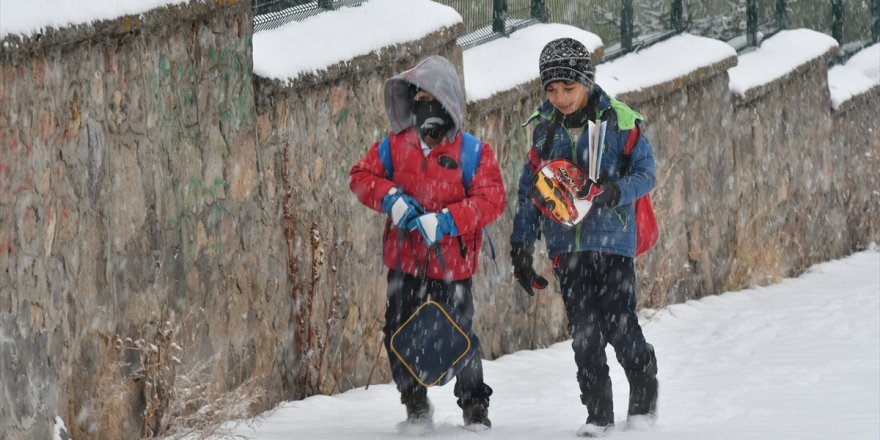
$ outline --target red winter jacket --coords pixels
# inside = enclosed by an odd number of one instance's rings
[[[448,207],[460,235],[455,237],[445,236],[439,241],[446,272],[446,276],[436,255],[432,250],[428,265],[428,278],[462,280],[470,277],[476,272],[482,241],[482,229],[500,216],[504,209],[506,196],[498,164],[490,146],[484,143],[480,160],[466,195],[460,167],[450,168],[447,160],[442,161],[448,166],[441,166],[440,157],[447,156],[460,165],[460,132],[451,143],[446,138],[426,156],[422,152],[416,130],[411,127],[397,135],[391,134],[390,140],[393,175],[391,180],[385,179],[385,169],[378,153],[379,141],[373,144],[364,158],[351,168],[349,183],[352,191],[365,206],[382,213],[382,200],[392,187],[396,187],[417,200],[427,212],[437,212]],[[419,231],[408,231],[400,238],[398,229],[387,219],[384,237],[384,264],[393,270],[399,266],[404,273],[419,276],[428,250]]]

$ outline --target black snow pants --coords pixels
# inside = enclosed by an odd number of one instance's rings
[[[569,324],[568,329],[572,338],[582,402],[588,409],[588,423],[607,424],[614,422],[611,380],[605,352],[608,343],[614,347],[618,361],[624,369],[630,385],[630,414],[645,414],[649,409],[639,407],[638,394],[640,389],[653,386],[655,397],[657,367],[653,349],[645,340],[635,312],[636,304],[634,262],[632,258],[591,252],[577,252],[559,255],[556,261],[556,273],[559,280]]]
[[[384,343],[390,362],[393,379],[404,401],[415,395],[424,395],[427,389],[416,381],[390,349],[390,337],[426,300],[432,300],[454,310],[464,322],[458,323],[464,326],[471,327],[474,310],[471,290],[473,282],[470,278],[458,281],[446,281],[427,278],[423,289],[421,278],[409,275],[392,269],[388,274],[387,304],[384,328]],[[481,353],[477,352],[457,374],[454,390],[454,394],[458,399],[458,405],[463,408],[478,403],[488,406],[492,390],[483,380]],[[471,342],[478,346],[479,340]]]

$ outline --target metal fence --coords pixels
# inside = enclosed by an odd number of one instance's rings
[[[598,35],[605,44],[605,61],[655,43],[678,33],[687,32],[726,41],[740,51],[748,50],[779,30],[790,28],[809,28],[831,35],[841,43],[842,57],[880,39],[880,0],[434,0],[457,10],[463,18],[465,30],[457,42],[464,49],[506,36],[519,29],[540,22],[552,22],[572,25]],[[315,14],[348,5],[357,5],[367,0],[253,0],[255,20],[255,32],[273,28],[294,20],[300,20]]]
[[[336,9],[343,6],[360,5],[365,0],[252,0],[254,16],[254,32],[273,29],[292,21],[299,21],[316,14]]]
[[[450,6],[462,15],[465,27],[464,35],[457,40],[458,45],[465,49],[508,35],[518,29],[547,20],[548,14],[544,6],[545,0],[434,0],[438,3]]]
[[[880,40],[880,0],[478,0],[434,0],[455,9],[462,15],[465,25],[465,34],[458,41],[463,48],[471,47],[508,34],[526,25],[543,21],[568,24],[587,30],[599,36],[605,44],[605,60],[610,59],[650,45],[681,32],[687,32],[726,41],[741,51],[754,47],[762,40],[783,29],[805,27],[832,35],[841,43],[844,53]]]

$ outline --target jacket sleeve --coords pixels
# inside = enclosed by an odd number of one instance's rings
[[[471,182],[466,197],[459,202],[451,204],[448,207],[460,236],[483,228],[497,219],[504,210],[506,202],[506,195],[500,169],[492,148],[488,143],[483,143],[479,163]]]
[[[532,243],[537,239],[538,231],[541,219],[541,214],[532,201],[529,192],[530,183],[534,174],[528,164],[524,165],[522,174],[519,181],[515,214],[513,222],[513,229],[510,238],[511,243],[521,242]]]
[[[513,224],[513,229],[510,238],[511,243],[521,242],[534,243],[537,238],[542,215],[531,199],[530,192],[530,188],[534,173],[533,169],[540,161],[535,146],[529,147],[529,155],[523,167],[523,170],[518,183],[517,200]],[[533,139],[537,138],[539,129],[543,130],[540,124],[533,130]]]
[[[379,142],[375,142],[369,149],[365,157],[363,158],[351,168],[349,175],[349,184],[351,191],[355,194],[359,201],[371,209],[381,213],[382,211],[382,200],[391,188],[395,186],[393,182],[385,178],[386,170],[379,157],[378,150]]]
[[[639,139],[632,151],[629,166],[627,170],[623,170],[624,175],[616,182],[620,190],[620,196],[618,200],[617,206],[623,206],[631,203],[648,193],[654,188],[656,181],[656,166],[653,154],[653,149],[647,138],[640,134]],[[629,131],[619,133],[624,143]]]

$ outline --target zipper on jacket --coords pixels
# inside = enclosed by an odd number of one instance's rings
[[[621,212],[616,208],[611,208],[623,226],[623,232],[629,231],[628,230],[628,220],[626,216],[626,212]]]
[[[566,129],[568,133],[571,140],[572,145],[571,152],[572,162],[576,165],[581,167],[577,152],[578,148],[578,141],[582,134],[585,127],[582,127],[579,134],[578,134],[577,138],[574,137],[569,129]],[[581,237],[582,227],[583,223],[579,223],[576,227],[575,242],[575,249],[581,249]]]
[[[577,145],[578,139],[580,136],[579,134],[576,139],[572,134],[569,128],[563,127],[568,135],[571,143],[571,155],[572,161],[575,165],[580,166],[580,164],[577,155]]]

